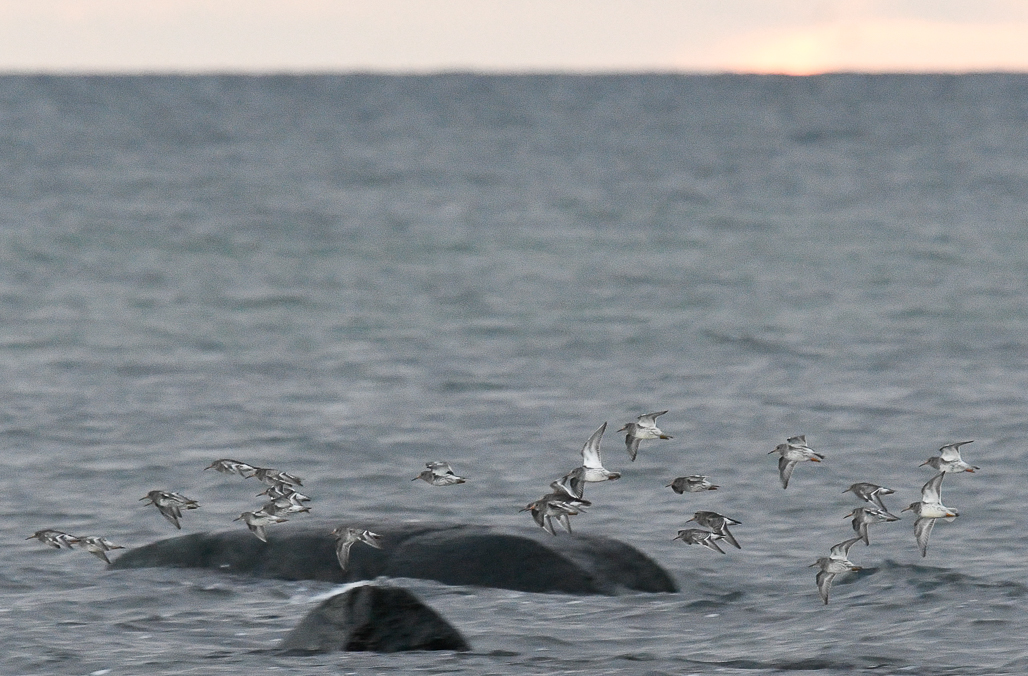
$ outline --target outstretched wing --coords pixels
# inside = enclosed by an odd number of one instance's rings
[[[583,466],[590,469],[602,469],[602,464],[600,456],[600,441],[608,423],[604,422],[590,437],[582,448]]]
[[[851,538],[832,546],[830,552],[830,557],[837,559],[844,559],[848,558],[848,553],[854,543],[862,541],[861,537],[854,537],[856,538]]]
[[[669,411],[665,410],[663,411],[655,412],[642,415],[637,418],[639,425],[643,427],[656,427],[656,418],[661,415],[665,414]]]
[[[922,557],[926,557],[928,543],[930,535],[935,524],[936,518],[928,518],[920,517],[915,521],[914,530],[916,539]]]
[[[797,463],[797,461],[788,460],[784,456],[779,459],[779,469],[781,482],[783,486],[783,489],[787,488],[790,478]]]
[[[629,434],[627,434],[625,439],[626,443],[626,449],[632,462],[636,459],[641,440],[640,439]]]
[[[827,606],[829,597],[829,592],[836,574],[823,571],[819,571],[816,576],[816,581],[820,597]]]
[[[921,492],[922,498],[922,502],[935,504],[941,502],[941,484],[945,476],[945,472],[941,472],[925,483]]]
[[[945,461],[950,462],[959,461],[962,459],[959,451],[959,447],[973,442],[973,440],[961,442],[944,445],[939,450],[941,458]]]

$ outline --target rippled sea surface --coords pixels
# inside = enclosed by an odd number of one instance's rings
[[[1028,670],[1025,458],[1028,344],[1028,76],[625,77],[351,77],[0,77],[0,621],[2,674],[314,674],[408,672],[479,674],[761,674],[792,670],[821,674],[1019,674]],[[177,569],[110,571],[85,551],[56,551],[25,537],[47,526],[137,547],[177,532],[140,498],[152,488],[180,491],[203,504],[184,515],[182,533],[238,528],[232,518],[259,505],[253,482],[201,470],[214,459],[228,457],[301,474],[319,519],[481,523],[535,529],[521,508],[577,463],[583,441],[605,420],[604,462],[624,478],[587,489],[594,508],[573,520],[577,531],[618,537],[650,555],[677,579],[681,593],[600,597],[521,593],[397,579],[452,622],[475,648],[471,653],[281,655],[276,644],[333,587]],[[982,470],[945,479],[942,497],[961,517],[935,527],[926,559],[915,548],[912,518],[871,527],[871,544],[849,551],[862,573],[838,577],[828,606],[821,605],[809,564],[852,533],[845,515],[859,503],[842,489],[859,480],[889,485],[893,512],[914,501],[933,471],[919,465],[946,442],[972,440],[963,457]],[[733,530],[743,549],[720,554],[671,540],[699,508],[742,520]],[[614,430],[642,413],[667,409],[660,426],[674,439],[645,442],[633,463]],[[801,464],[783,491],[771,448],[801,433],[826,461]],[[409,479],[433,459],[448,459],[469,483],[441,489]],[[708,474],[720,491],[676,496],[665,484],[681,474]]]

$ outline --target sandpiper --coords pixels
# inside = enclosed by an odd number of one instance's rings
[[[712,490],[716,490],[720,487],[708,481],[708,477],[700,475],[690,475],[676,478],[665,487],[671,487],[673,491],[679,494],[686,492],[698,492]]]
[[[215,461],[209,466],[204,468],[205,470],[214,469],[220,473],[235,474],[247,478],[254,476],[257,468],[246,463],[230,459],[220,459]]]
[[[425,464],[427,469],[423,471],[411,481],[420,479],[434,486],[445,486],[465,483],[466,479],[455,474],[451,467],[447,462],[439,461],[432,461]]]
[[[234,521],[243,520],[254,535],[263,542],[267,542],[267,537],[265,527],[274,524],[288,521],[288,520],[275,514],[270,514],[259,510],[256,512],[243,512]]]
[[[853,484],[842,492],[851,492],[863,501],[874,504],[881,510],[888,513],[888,510],[884,504],[881,496],[893,494],[895,491],[889,488],[871,483],[863,482]]]
[[[914,525],[915,537],[922,557],[926,557],[929,538],[937,518],[957,517],[960,513],[955,509],[949,508],[941,503],[941,484],[945,476],[945,472],[941,472],[924,484],[921,491],[922,501],[912,503],[901,511],[914,511],[918,516]]]
[[[728,530],[728,526],[741,524],[741,522],[713,511],[698,511],[687,521],[694,521],[700,525],[710,529],[714,534],[725,540],[735,547],[741,549],[740,545]]]
[[[254,468],[254,472],[253,476],[259,481],[268,485],[285,484],[296,486],[302,486],[302,480],[297,476],[273,469],[267,468]]]
[[[586,470],[585,466],[579,466],[567,473],[557,481],[561,486],[561,490],[568,493],[574,497],[581,499],[584,494],[584,487],[586,482],[584,478]]]
[[[25,539],[36,539],[49,546],[58,549],[65,548],[70,549],[81,540],[79,538],[59,530],[51,529],[42,529]]]
[[[266,496],[273,500],[280,498],[288,498],[293,501],[306,502],[311,500],[311,498],[303,494],[296,491],[293,485],[285,483],[276,483],[269,486],[263,491],[257,494],[257,497]]]
[[[270,515],[278,515],[298,513],[309,513],[311,508],[303,504],[303,502],[290,495],[273,499],[262,506],[259,512],[263,512]]]
[[[601,438],[607,426],[605,421],[589,438],[581,450],[583,461],[581,474],[581,482],[599,482],[620,479],[621,473],[609,471],[603,467],[600,454]]]
[[[106,563],[112,563],[105,552],[116,549],[124,549],[125,547],[112,543],[104,537],[100,536],[88,536],[77,539],[79,546],[85,549]]]
[[[636,459],[640,441],[646,439],[672,439],[656,426],[656,418],[668,412],[668,410],[639,415],[637,421],[627,423],[617,432],[626,432],[625,442],[627,451],[632,462]]]
[[[806,444],[805,434],[788,438],[787,443],[781,444],[767,454],[780,453],[779,466],[780,477],[783,488],[787,488],[789,480],[797,463],[803,461],[819,462],[826,457],[814,451]]]
[[[973,440],[944,445],[939,449],[940,455],[926,460],[921,466],[928,465],[940,472],[967,472],[971,473],[981,468],[969,464],[962,459],[960,454],[959,447],[973,442]]]
[[[549,494],[527,505],[527,506],[519,511],[530,511],[533,518],[537,524],[552,535],[557,535],[553,526],[553,520],[557,520],[568,533],[572,533],[569,517],[580,513],[580,507],[589,503],[581,500],[577,507],[573,498],[568,500],[563,499],[559,495]]]
[[[681,529],[673,539],[679,539],[688,545],[699,544],[709,549],[725,554],[725,552],[716,543],[716,539],[723,539],[715,533],[700,529]]]
[[[178,493],[158,490],[151,490],[141,500],[148,500],[158,509],[162,516],[174,525],[178,529],[182,529],[179,521],[182,509],[195,509],[199,507],[199,503]]]
[[[380,542],[381,536],[366,529],[358,529],[350,527],[340,526],[331,532],[337,538],[336,549],[337,559],[343,572],[347,570],[351,548],[356,542],[361,542],[377,549],[383,548]]]
[[[857,536],[832,546],[829,557],[822,557],[808,567],[819,567],[819,571],[816,576],[816,581],[819,594],[824,603],[828,605],[829,592],[836,575],[844,572],[861,570],[860,566],[854,565],[848,558],[848,552],[854,543],[862,540]]]
[[[852,525],[853,529],[861,540],[867,545],[869,545],[868,531],[868,525],[879,523],[896,521],[900,518],[876,507],[857,507],[844,518],[852,518]]]

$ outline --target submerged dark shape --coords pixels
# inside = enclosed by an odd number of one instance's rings
[[[268,534],[268,543],[261,542],[245,531],[194,534],[159,541],[126,552],[113,563],[114,569],[163,566],[209,568],[232,573],[291,580],[310,579],[337,582],[365,580],[383,576],[437,580],[446,584],[502,588],[532,592],[557,592],[575,594],[614,594],[622,591],[655,592],[677,592],[677,587],[669,574],[649,557],[629,545],[610,538],[587,535],[566,536],[557,540],[537,529],[509,530],[480,526],[369,525],[380,537],[381,549],[353,547],[346,571],[341,570],[335,551],[336,540],[329,525],[323,528],[286,528]]]
[[[448,650],[467,651],[470,647],[460,632],[406,589],[368,584],[356,587],[327,599],[305,617],[287,636],[280,645],[281,650],[309,652],[355,651],[392,652],[418,650]]]

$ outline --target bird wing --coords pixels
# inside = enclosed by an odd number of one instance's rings
[[[589,438],[583,447],[581,452],[583,459],[583,466],[590,469],[602,469],[602,464],[600,456],[600,441],[608,423],[604,422]]]
[[[636,459],[641,441],[642,440],[629,434],[626,437],[626,449],[632,462]]]
[[[337,543],[336,549],[337,559],[342,570],[346,572],[349,560],[350,549],[352,546],[354,541],[346,539],[340,539]]]
[[[922,557],[926,557],[928,543],[930,535],[935,524],[936,518],[929,518],[919,517],[915,522],[914,531],[918,546]]]
[[[868,528],[868,523],[862,520],[858,517],[855,517],[853,523],[854,529],[858,535],[858,539],[862,540],[867,545],[869,545]]]
[[[787,488],[790,478],[797,463],[797,461],[789,460],[783,456],[778,461],[781,482],[783,486],[783,489]]]
[[[711,533],[704,537],[700,540],[700,544],[708,548],[716,551],[720,553],[725,554],[724,550],[721,549],[716,543],[715,534]]]
[[[819,571],[816,576],[816,581],[820,597],[826,605],[828,604],[829,592],[836,574],[823,571]]]
[[[368,530],[364,530],[360,535],[360,541],[374,548],[378,549],[382,548],[379,535]]]
[[[253,524],[248,524],[249,529],[253,532],[256,537],[263,542],[267,542],[265,526],[261,525]]]
[[[583,478],[585,471],[584,467],[579,466],[570,472],[562,478],[562,484],[575,498],[582,499],[584,495],[584,488],[585,482]]]
[[[853,544],[863,540],[859,537],[855,537],[836,544],[831,547],[830,554],[830,558],[840,559],[844,559],[848,557],[848,553]]]
[[[667,409],[663,411],[655,412],[642,415],[637,418],[639,426],[644,427],[656,427],[656,418],[668,412]]]
[[[719,536],[728,542],[735,547],[741,550],[741,547],[734,537],[729,531],[727,525],[723,525],[715,531],[715,534]]]
[[[888,512],[888,510],[885,506],[881,496],[884,494],[889,494],[895,491],[882,487],[878,487],[868,494],[869,502],[871,502],[884,512]]]
[[[178,520],[181,515],[181,513],[176,505],[171,504],[169,505],[158,505],[158,509],[162,516],[174,525],[178,529],[182,529]]]
[[[425,466],[435,474],[455,474],[448,462],[440,461],[434,461],[432,462],[428,462]]]
[[[967,441],[944,445],[939,449],[940,455],[943,460],[951,462],[961,460],[961,456],[959,451],[959,447],[974,442],[973,441]]]
[[[922,502],[931,503],[941,503],[941,484],[945,476],[945,472],[941,472],[933,477],[923,485],[921,493],[922,497]]]

